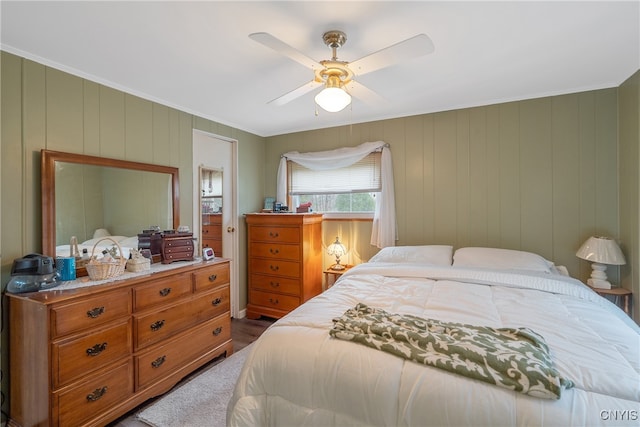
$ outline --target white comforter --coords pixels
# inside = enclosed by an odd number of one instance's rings
[[[623,312],[576,280],[558,275],[463,269],[451,267],[430,267],[414,264],[401,266],[380,263],[361,265],[350,270],[331,288],[278,321],[261,336],[248,356],[228,408],[227,424],[233,426],[277,426],[382,425],[386,426],[541,425],[635,425],[640,423],[640,329]],[[424,366],[357,344],[331,338],[328,332],[333,326],[332,320],[359,302],[390,312],[491,327],[529,327],[545,338],[560,374],[574,382],[576,387],[564,391],[560,400],[541,399],[524,395],[431,367]]]

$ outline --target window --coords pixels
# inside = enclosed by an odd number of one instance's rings
[[[328,170],[312,170],[292,161],[288,162],[288,187],[292,205],[297,206],[303,203],[311,202],[313,211],[324,212],[375,212],[375,193],[381,191],[381,152],[373,152],[361,160],[347,167]]]

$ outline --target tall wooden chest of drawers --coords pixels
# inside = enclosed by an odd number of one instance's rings
[[[248,230],[248,276],[249,286],[247,312],[248,318],[257,318],[262,315],[275,318],[280,318],[322,291],[322,214],[264,213],[246,214]]]
[[[10,426],[102,426],[126,413],[150,398],[166,392],[186,375],[218,356],[232,353],[230,309],[230,283],[229,260],[217,259],[153,272],[105,284],[66,290],[53,289],[48,291],[24,294],[8,294],[10,347]]]

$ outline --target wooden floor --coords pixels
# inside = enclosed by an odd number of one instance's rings
[[[238,319],[232,318],[231,326],[232,332],[233,347],[234,353],[245,347],[257,339],[275,320],[262,317],[256,320],[246,319]],[[139,406],[123,417],[110,424],[109,427],[148,427],[148,425],[135,419],[135,414],[139,412],[145,407],[153,403],[159,396],[148,401]],[[224,359],[217,359],[200,368],[182,381],[187,381],[205,370],[218,363]],[[180,381],[176,386],[183,384]]]

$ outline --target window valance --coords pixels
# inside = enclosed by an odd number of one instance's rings
[[[378,150],[382,150],[381,160],[382,190],[377,194],[371,239],[371,244],[380,248],[395,245],[396,235],[395,201],[391,155],[389,145],[380,140],[375,142],[366,142],[355,147],[344,147],[327,151],[300,153],[296,151],[289,152],[282,155],[277,176],[277,200],[285,203],[287,199],[287,160],[295,162],[309,169],[316,170],[328,170],[346,167],[358,162],[371,153]]]

